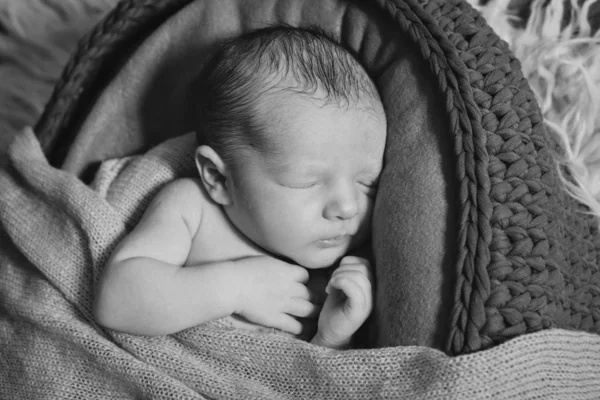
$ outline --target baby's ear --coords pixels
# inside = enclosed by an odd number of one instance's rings
[[[196,164],[200,177],[205,188],[210,197],[217,203],[223,205],[229,205],[232,201],[227,187],[228,181],[227,167],[220,156],[209,146],[203,145],[196,148],[195,158]]]

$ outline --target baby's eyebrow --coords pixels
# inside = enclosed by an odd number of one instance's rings
[[[288,160],[284,160],[282,161],[276,161],[268,163],[268,168],[274,172],[290,173],[294,172],[295,173],[299,172],[307,174],[317,174],[323,171],[326,168],[317,164],[319,163],[302,161],[298,162],[292,162]]]
[[[275,173],[283,175],[290,175],[308,177],[316,177],[328,173],[328,167],[324,165],[322,166],[311,163],[298,163],[284,162],[270,167],[270,170]],[[356,171],[356,177],[363,181],[370,181],[374,184],[378,183],[381,173],[381,164],[374,163],[363,167],[360,171]]]
[[[275,173],[276,172],[283,175],[290,175],[308,177],[315,177],[320,175],[324,173],[324,170],[322,169],[306,166],[298,165],[286,164],[275,169]]]

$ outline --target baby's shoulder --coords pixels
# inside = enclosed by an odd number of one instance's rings
[[[160,191],[156,197],[157,201],[167,201],[170,203],[182,203],[184,204],[190,202],[198,204],[198,201],[204,199],[204,197],[200,179],[194,178],[180,178],[166,184]]]
[[[155,197],[151,206],[154,212],[171,215],[174,213],[180,214],[187,222],[194,221],[199,224],[203,207],[207,200],[201,185],[201,180],[194,178],[182,178],[173,181],[164,186]]]
[[[200,179],[196,178],[181,178],[173,181],[164,186],[160,192],[159,195],[174,201],[198,200],[204,197]]]

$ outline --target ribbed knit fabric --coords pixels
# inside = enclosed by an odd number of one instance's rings
[[[94,324],[91,314],[94,283],[110,251],[135,220],[152,194],[173,177],[192,172],[193,137],[183,137],[164,144],[145,155],[104,164],[93,187],[86,186],[71,175],[49,166],[33,133],[25,130],[10,149],[10,158],[0,171],[0,345],[0,399],[202,399],[264,398],[269,399],[371,399],[375,398],[444,399],[597,399],[600,395],[600,336],[588,333],[551,330],[524,335],[488,350],[453,358],[433,349],[416,347],[339,351],[321,348],[289,337],[231,330],[211,325],[191,329],[172,336],[150,338],[104,331]]]

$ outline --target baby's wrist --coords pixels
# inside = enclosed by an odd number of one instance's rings
[[[236,264],[234,260],[229,260],[220,265],[220,269],[227,278],[226,280],[227,284],[223,288],[221,298],[224,303],[224,309],[228,315],[244,312],[242,308],[245,303],[244,297],[245,293],[245,287],[246,280],[241,275],[238,268],[236,270]]]
[[[352,335],[344,338],[330,338],[325,335],[319,329],[316,334],[310,343],[325,347],[340,350],[342,350],[350,348],[351,344]]]

